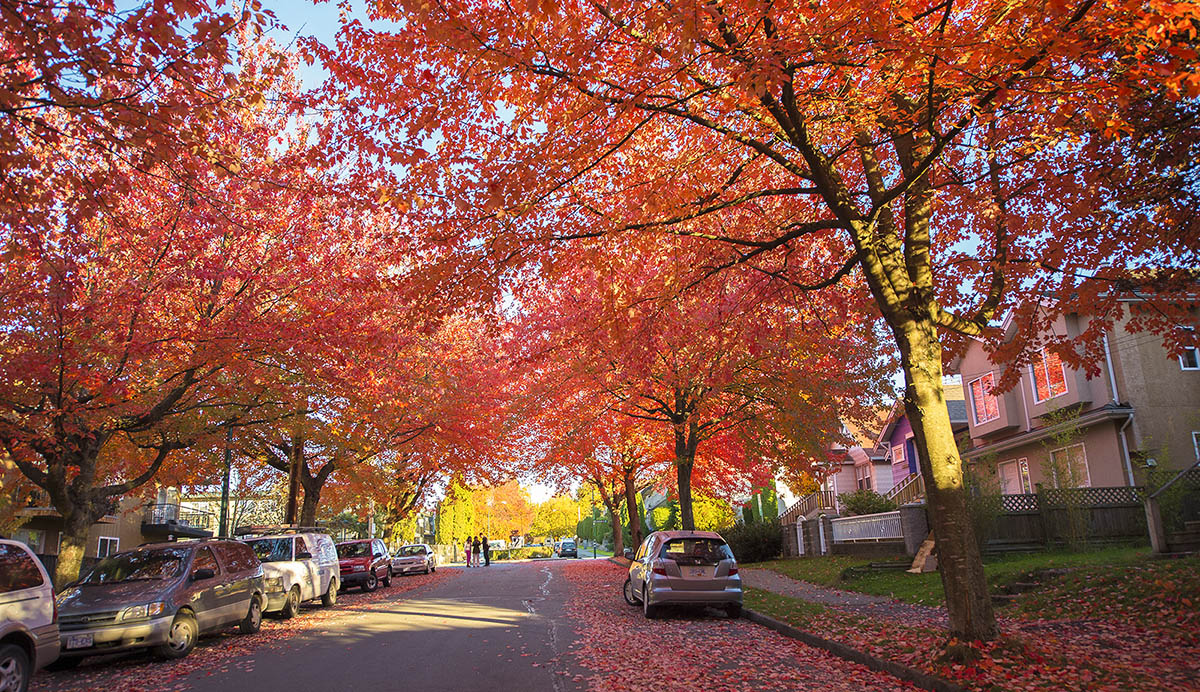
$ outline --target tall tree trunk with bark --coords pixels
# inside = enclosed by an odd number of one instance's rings
[[[691,481],[698,444],[698,425],[692,420],[685,423],[675,425],[675,464],[677,472],[678,500],[680,511],[681,529],[686,530],[695,530]]]
[[[642,528],[644,524],[640,506],[637,500],[638,496],[633,468],[627,466],[624,470],[623,482],[625,500],[628,510],[632,547],[640,546],[642,539]]]
[[[982,564],[979,546],[970,521],[962,471],[962,463],[955,442],[942,385],[942,347],[934,324],[930,321],[908,323],[896,331],[906,379],[905,407],[912,425],[922,472],[925,476],[932,529],[937,541],[941,576],[946,596],[952,634],[969,639],[991,639],[996,635],[995,618]]]

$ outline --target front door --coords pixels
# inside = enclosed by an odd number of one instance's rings
[[[908,437],[905,441],[905,459],[906,457],[909,473],[912,475],[919,473],[919,466],[913,437]]]

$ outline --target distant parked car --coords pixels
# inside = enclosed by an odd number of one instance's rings
[[[724,609],[731,618],[740,616],[743,600],[742,586],[736,561],[726,542],[717,533],[694,531],[664,531],[653,533],[643,541],[629,568],[629,576],[624,586],[626,600],[631,603],[641,603],[646,618],[654,618],[661,606],[671,604],[714,606]]]
[[[320,597],[323,605],[330,606],[336,602],[340,576],[337,552],[331,536],[318,532],[285,532],[245,539],[245,543],[251,547],[262,562],[267,594],[267,602],[264,612],[277,613],[286,620],[297,615],[301,603]]]
[[[400,575],[419,572],[426,574],[436,571],[437,561],[436,555],[428,544],[412,544],[399,547],[391,561],[393,574]]]
[[[161,657],[174,660],[189,655],[201,635],[237,624],[243,633],[256,633],[260,628],[265,596],[262,566],[250,548],[240,542],[225,540],[194,541],[151,544],[110,556],[95,564],[80,580],[57,596],[62,654],[58,667],[71,667],[87,656],[151,647]]]
[[[565,540],[560,543],[558,551],[559,557],[565,557],[578,558],[578,553],[576,543],[570,540]]]
[[[381,581],[384,586],[390,586],[392,571],[391,559],[382,540],[378,539],[366,539],[343,542],[336,545],[343,589],[358,585],[363,592],[373,592]]]
[[[12,690],[22,692],[28,687],[30,677],[35,670],[53,662],[59,655],[60,643],[52,583],[45,569],[33,553],[23,543],[0,539],[0,690]]]

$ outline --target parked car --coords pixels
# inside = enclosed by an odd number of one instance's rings
[[[384,586],[391,586],[392,562],[382,539],[365,539],[339,543],[336,547],[339,560],[339,567],[342,587],[359,586],[364,593],[374,591],[381,581]]]
[[[60,646],[57,616],[52,583],[44,567],[34,554],[23,543],[0,539],[0,690],[25,691],[33,672],[58,658]]]
[[[645,539],[634,556],[624,588],[626,600],[631,603],[640,603],[647,618],[654,617],[662,605],[672,604],[712,606],[724,609],[731,618],[740,616],[743,600],[742,586],[735,558],[725,541],[717,533],[697,531],[662,531],[653,533]]]
[[[394,574],[399,575],[420,572],[426,574],[436,571],[437,561],[436,555],[430,546],[426,544],[412,544],[399,547],[392,559],[392,570]]]
[[[340,573],[336,548],[330,535],[318,532],[284,532],[279,534],[247,538],[244,542],[251,547],[262,562],[267,596],[265,613],[278,613],[284,620],[297,615],[301,603],[320,598],[323,605],[330,606],[335,603],[340,582]]]
[[[262,565],[247,545],[228,540],[202,540],[151,544],[104,558],[57,597],[62,655],[57,666],[71,667],[87,656],[151,647],[162,658],[177,659],[189,655],[200,636],[237,624],[243,633],[251,634],[259,631],[265,598]]]
[[[559,557],[564,557],[578,558],[578,553],[576,543],[570,540],[565,540],[560,543],[558,553]]]

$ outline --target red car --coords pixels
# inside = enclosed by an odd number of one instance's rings
[[[374,591],[381,581],[385,587],[391,585],[391,561],[382,539],[364,539],[344,542],[337,544],[341,582],[344,589],[357,584],[364,592]]]

